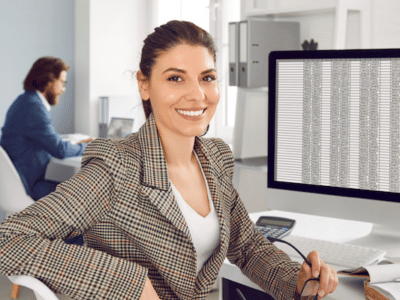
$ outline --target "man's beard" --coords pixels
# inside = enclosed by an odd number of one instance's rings
[[[50,105],[53,106],[55,106],[57,104],[58,100],[58,96],[54,93],[52,91],[48,91],[45,93],[45,97]]]

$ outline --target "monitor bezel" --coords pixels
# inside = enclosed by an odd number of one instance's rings
[[[269,54],[269,78],[268,95],[269,99],[268,108],[268,167],[267,184],[269,188],[294,191],[328,195],[379,200],[382,201],[396,202],[400,203],[400,193],[381,191],[366,190],[351,188],[335,187],[309,184],[284,182],[275,180],[275,170],[276,152],[275,154],[276,124],[276,64],[278,60],[282,60],[289,59],[293,60],[298,59],[321,59],[378,58],[391,58],[395,57],[400,58],[400,49],[359,49],[337,50],[294,51],[274,51]]]

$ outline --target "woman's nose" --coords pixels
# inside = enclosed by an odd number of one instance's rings
[[[191,85],[187,94],[188,101],[189,100],[204,101],[205,99],[205,92],[203,88],[199,82],[196,82]]]

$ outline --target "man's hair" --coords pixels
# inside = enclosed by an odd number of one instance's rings
[[[48,83],[54,80],[59,78],[61,71],[68,71],[69,67],[62,59],[48,56],[40,58],[34,63],[24,81],[24,90],[29,91],[34,91],[38,90],[43,93]]]

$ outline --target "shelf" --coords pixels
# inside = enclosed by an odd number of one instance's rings
[[[284,8],[266,9],[256,9],[250,10],[246,12],[247,16],[252,17],[259,17],[263,16],[274,17],[284,17],[297,16],[313,14],[322,13],[332,13],[336,11],[336,7],[319,6],[321,7],[309,6],[311,7],[303,7],[288,9]]]
[[[239,167],[240,168],[256,170],[264,172],[267,172],[268,168],[267,167],[268,159],[267,161],[267,156],[263,156],[261,157],[256,157],[239,159],[235,159],[235,167]]]
[[[268,8],[262,8],[254,6],[256,2],[254,1],[246,1],[243,16],[245,18],[252,18],[256,17],[265,18],[271,18],[271,20],[288,17],[304,16],[306,15],[330,13],[334,14],[334,20],[333,43],[332,49],[346,49],[347,20],[349,12],[358,12],[360,15],[359,20],[360,40],[360,44],[359,48],[370,48],[370,26],[371,11],[370,2],[365,0],[323,0],[313,1],[309,0],[308,2],[302,1],[303,5],[301,7],[297,2],[293,5],[280,6],[278,0],[275,0],[275,5]]]
[[[303,5],[298,7],[282,8],[271,8],[267,9],[261,8],[248,8],[246,11],[246,16],[251,17],[260,17],[264,16],[273,17],[285,17],[307,15],[311,14],[328,13],[335,13],[341,3],[338,1],[333,0],[328,2],[311,4],[307,5]],[[360,11],[363,9],[361,1],[347,1],[346,3],[342,3],[351,11]]]

